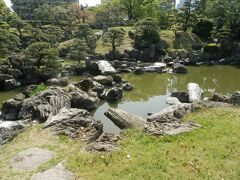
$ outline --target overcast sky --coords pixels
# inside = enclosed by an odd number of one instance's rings
[[[80,3],[83,4],[87,4],[91,6],[93,6],[97,4],[100,4],[101,2],[101,0],[80,0]],[[9,8],[11,5],[11,1],[9,0],[4,0],[8,6]],[[179,1],[180,0],[177,0],[177,4]]]

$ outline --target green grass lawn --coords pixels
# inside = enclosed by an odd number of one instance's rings
[[[39,125],[31,128],[22,134],[10,143],[3,146],[0,150],[0,174],[2,179],[27,179],[34,173],[48,169],[61,161],[72,171],[77,179],[83,177],[87,179],[100,179],[104,180],[121,179],[172,179],[195,180],[209,179],[214,180],[229,179],[236,180],[240,179],[240,108],[220,108],[216,109],[203,110],[186,116],[184,120],[194,120],[203,125],[203,128],[187,133],[172,137],[169,136],[160,138],[155,138],[136,129],[129,130],[123,133],[124,140],[120,141],[121,151],[105,154],[87,154],[82,151],[83,143],[71,140],[66,137],[57,137],[45,130],[43,131]],[[34,171],[28,172],[14,172],[9,165],[10,160],[16,153],[31,147],[40,147],[55,151],[57,154],[56,158]]]

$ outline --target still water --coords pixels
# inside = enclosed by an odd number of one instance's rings
[[[188,67],[188,74],[166,74],[146,73],[142,75],[126,74],[122,74],[123,78],[129,82],[134,86],[134,90],[130,92],[124,92],[124,97],[120,101],[113,103],[103,102],[97,110],[91,112],[95,119],[101,120],[103,123],[105,132],[118,132],[119,130],[109,119],[104,116],[104,113],[109,107],[118,108],[145,118],[147,118],[147,112],[157,112],[167,107],[166,100],[174,90],[182,91],[186,91],[186,87],[188,83],[193,82],[198,83],[204,91],[206,96],[210,96],[212,93],[217,92],[223,94],[230,94],[240,89],[240,67],[230,66],[203,66],[201,67]],[[17,90],[5,92],[0,92],[0,105],[5,100],[10,98],[14,96],[22,91],[22,89],[17,89]],[[82,77],[71,77],[69,82],[79,81]]]

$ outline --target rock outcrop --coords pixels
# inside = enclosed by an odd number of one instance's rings
[[[203,91],[198,84],[194,83],[189,83],[187,86],[189,97],[189,102],[199,101],[201,100]]]
[[[109,101],[116,101],[122,98],[123,94],[123,93],[122,89],[117,87],[114,87],[110,89],[106,92],[106,100]]]
[[[124,111],[123,110],[110,108],[109,110],[105,112],[105,116],[107,116],[115,125],[121,129],[123,129],[137,127],[143,128],[146,122],[144,119],[135,115],[133,115]]]
[[[112,76],[104,76],[100,75],[95,77],[94,76],[93,80],[105,86],[111,86],[113,82],[113,80]]]
[[[71,100],[67,92],[60,88],[55,87],[57,88],[51,88],[36,95],[26,99],[22,102],[22,106],[18,115],[18,119],[28,119],[37,120],[40,122],[44,122],[51,116],[55,115],[63,108],[70,108],[71,106]]]
[[[51,86],[59,86],[64,87],[68,85],[68,78],[64,77],[66,78],[53,78],[46,81],[46,85]]]
[[[116,71],[113,67],[109,62],[104,60],[101,60],[97,62],[98,68],[100,71],[102,75],[104,75],[115,74],[116,72]]]
[[[240,105],[240,91],[236,91],[231,97],[231,103],[234,105]]]
[[[85,141],[91,142],[97,140],[99,137],[103,132],[103,126],[101,122],[99,121],[95,121],[89,114],[86,110],[80,109],[76,109],[72,108],[70,109],[62,109],[57,115],[49,117],[47,121],[44,124],[43,128],[51,128],[55,134],[63,134],[73,138],[76,138]]]
[[[14,121],[16,122],[8,121],[2,121],[4,122],[0,122],[0,145],[2,145],[10,141],[17,135],[22,132],[29,126],[27,122],[26,121],[22,122],[24,121]]]
[[[99,139],[87,145],[87,147],[85,148],[87,152],[108,152],[117,150],[121,149],[118,146],[117,142],[122,139],[121,138],[119,135],[115,134],[107,133],[103,133],[99,138]]]
[[[66,88],[70,97],[71,101],[71,107],[74,108],[85,109],[90,111],[97,108],[98,107],[99,101],[98,97],[93,97],[91,96],[87,93],[83,91],[82,91],[78,88],[75,86],[71,85]]]
[[[175,73],[179,73],[183,74],[187,73],[187,69],[184,65],[180,64],[176,63],[178,64],[174,64],[173,68],[173,72]]]

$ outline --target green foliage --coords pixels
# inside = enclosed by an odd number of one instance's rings
[[[103,41],[106,43],[110,43],[112,47],[112,52],[114,53],[116,51],[116,47],[121,45],[123,43],[125,32],[125,30],[121,28],[111,28],[104,34]]]
[[[18,46],[20,45],[20,42],[18,37],[10,32],[9,29],[3,28],[0,27],[0,57],[5,57],[10,54],[10,53],[15,51],[18,50]]]
[[[34,96],[39,93],[48,89],[48,85],[47,87],[44,83],[41,83],[41,84],[37,86],[37,88],[32,91],[31,90],[30,96]]]
[[[156,20],[157,19],[149,18],[145,18],[136,23],[134,27],[136,31],[135,33],[135,37],[134,46],[138,49],[139,49],[150,46],[152,44],[158,43],[160,41],[160,37],[159,33],[160,29]]]
[[[78,27],[78,29],[75,36],[76,36],[76,38],[80,39],[84,39],[87,44],[88,48],[84,48],[88,50],[88,53],[94,53],[96,48],[96,38],[94,34],[94,31],[90,28],[88,24],[80,24]]]
[[[197,7],[200,0],[186,0],[183,7],[180,10],[179,16],[179,20],[181,24],[182,28],[183,31],[185,32],[190,28],[194,25],[192,24],[196,21],[196,17],[197,18],[195,13],[194,13]]]
[[[193,27],[193,28],[192,32],[198,36],[205,39],[209,39],[211,37],[211,33],[213,30],[214,23],[211,20],[207,19],[200,19]]]
[[[213,43],[205,45],[204,50],[204,52],[213,53],[218,53],[219,51],[219,45]]]
[[[36,42],[34,43],[33,43],[27,48],[25,53],[26,53],[27,58],[31,59],[36,60],[35,65],[40,69],[41,66],[44,66],[48,68],[58,68],[59,66],[59,61],[58,63],[59,55],[58,51],[56,48],[52,48],[50,43],[44,42]]]
[[[10,12],[4,1],[5,0],[0,0],[0,21],[6,21],[6,20],[8,17],[10,13]]]
[[[70,52],[69,52],[71,60],[72,59],[74,59],[79,61],[80,64],[80,61],[85,59],[87,55],[88,55],[87,50],[88,49],[86,41],[81,39],[75,39],[73,44],[68,48],[70,48]]]

